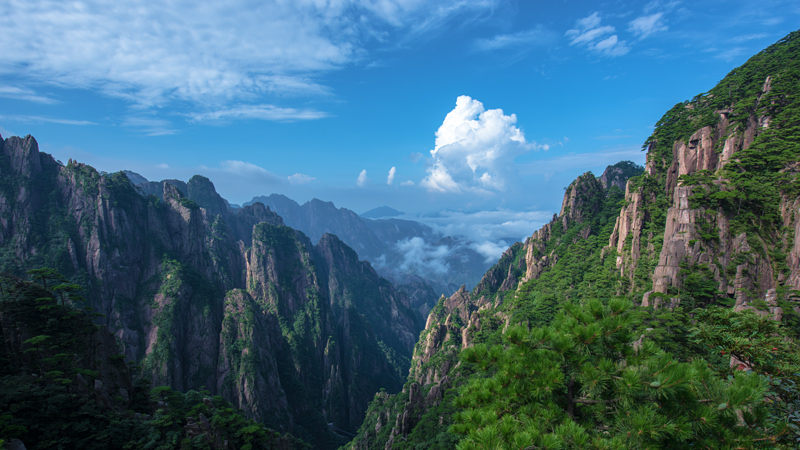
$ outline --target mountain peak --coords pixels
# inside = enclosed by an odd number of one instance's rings
[[[361,214],[361,217],[370,218],[386,218],[399,216],[404,214],[404,213],[390,207],[386,206],[381,206],[376,208],[375,208]]]

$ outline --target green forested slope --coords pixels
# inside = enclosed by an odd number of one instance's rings
[[[629,180],[626,194],[586,173],[568,188],[561,213],[493,268],[468,299],[441,299],[418,343],[411,375],[402,395],[377,397],[350,448],[438,449],[631,448],[796,448],[800,443],[800,402],[796,385],[800,380],[800,360],[797,290],[800,259],[795,245],[800,203],[796,172],[800,164],[800,32],[795,32],[747,61],[707,93],[675,106],[663,116],[642,149],[648,151],[646,173]],[[429,394],[443,385],[446,389],[436,402],[428,402]],[[507,273],[515,278],[511,289],[496,278]],[[418,388],[425,401],[411,398]],[[455,317],[466,310],[468,321]]]

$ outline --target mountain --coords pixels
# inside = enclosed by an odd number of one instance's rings
[[[319,448],[335,448],[343,439],[327,425],[349,432],[356,430],[375,391],[384,388],[390,393],[399,390],[422,324],[419,314],[411,309],[408,297],[383,279],[336,236],[323,233],[315,246],[303,233],[286,226],[282,218],[259,202],[232,211],[205,177],[195,176],[186,183],[170,180],[133,185],[124,173],[103,175],[87,165],[71,160],[64,166],[40,151],[34,137],[0,139],[0,272],[23,276],[29,268],[52,267],[83,289],[89,305],[99,314],[94,321],[112,331],[126,359],[141,366],[144,379],[182,392],[205,389],[230,401],[234,408],[278,431],[287,431]]]
[[[150,384],[132,375],[134,367],[126,363],[109,328],[92,323],[92,314],[80,307],[81,299],[73,286],[63,284],[63,279],[51,270],[38,269],[31,273],[34,283],[5,275],[0,278],[3,289],[0,304],[0,389],[0,410],[4,411],[0,424],[0,447],[11,449],[60,447],[85,449],[170,448],[177,441],[217,450],[245,447],[291,450],[305,448],[304,443],[287,434],[282,435],[245,418],[234,410],[229,402],[204,390],[182,394],[165,387],[150,390]]]
[[[269,196],[255,197],[244,205],[260,202],[274,210],[283,217],[287,225],[304,232],[313,242],[317,242],[326,233],[334,234],[351,247],[364,259],[377,258],[388,251],[387,245],[372,233],[361,218],[354,212],[345,208],[337,208],[333,203],[314,199],[301,205],[280,194],[273,194]]]
[[[661,118],[644,146],[648,157],[644,170],[624,162],[607,168],[600,178],[586,172],[568,186],[559,214],[524,242],[513,244],[471,292],[463,288],[433,307],[414,352],[411,371],[401,394],[376,394],[357,437],[345,448],[428,449],[503,447],[507,443],[518,448],[667,448],[718,447],[723,440],[741,448],[793,448],[800,436],[787,425],[800,411],[794,388],[800,369],[800,309],[795,298],[800,288],[800,139],[800,32],[794,32],[727,75],[714,89],[676,105]],[[760,337],[771,339],[773,347],[756,352]],[[611,352],[615,338],[627,345]],[[681,398],[678,410],[669,399]],[[773,393],[764,399],[768,381]],[[720,405],[706,409],[704,401]]]
[[[387,206],[382,206],[370,210],[361,214],[361,216],[372,219],[385,218],[389,218],[399,216],[405,214],[392,208]]]
[[[472,249],[471,242],[462,237],[442,236],[426,225],[413,221],[393,218],[383,219],[371,219],[360,216],[345,208],[336,208],[333,203],[314,199],[301,205],[280,194],[256,197],[244,205],[261,202],[280,215],[288,225],[303,232],[315,243],[324,233],[334,234],[358,253],[359,257],[370,262],[382,276],[398,284],[407,276],[419,276],[437,293],[419,304],[427,311],[432,307],[439,295],[452,293],[462,284],[472,286],[479,281],[481,276],[491,265],[484,256]],[[430,251],[437,255],[435,262],[428,259]]]

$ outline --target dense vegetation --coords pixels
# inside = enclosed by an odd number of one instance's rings
[[[92,310],[83,307],[78,285],[64,283],[64,278],[52,269],[31,270],[32,283],[9,276],[0,277],[0,316],[4,341],[0,348],[0,448],[18,438],[30,449],[210,449],[222,448],[225,441],[237,449],[285,449],[306,448],[305,444],[289,435],[281,435],[245,417],[220,396],[212,397],[208,391],[192,391],[182,394],[164,386],[151,389],[145,380],[132,381],[138,371],[134,364],[126,365],[123,357],[112,348],[103,348],[103,332],[114,342],[107,330],[92,323]]]
[[[465,450],[488,448],[630,449],[661,448],[773,448],[777,443],[795,444],[794,439],[787,439],[790,430],[799,424],[790,422],[786,413],[797,415],[775,400],[763,401],[769,383],[796,382],[798,347],[787,343],[782,346],[793,361],[766,375],[767,366],[775,367],[773,354],[761,355],[765,347],[756,342],[757,351],[736,353],[742,357],[751,357],[749,370],[729,374],[729,367],[716,366],[698,356],[683,361],[661,350],[654,340],[635,341],[636,315],[627,301],[618,298],[605,304],[594,299],[582,305],[567,304],[550,326],[529,329],[523,326],[514,327],[505,332],[503,345],[478,345],[463,352],[462,360],[478,367],[480,375],[472,377],[456,402],[463,410],[457,414],[452,431],[464,436],[458,447]],[[751,335],[721,322],[699,321],[695,334],[703,344],[717,342],[724,348],[732,340],[740,345]],[[728,318],[745,325],[771,322],[769,331],[780,332],[778,323],[752,314],[740,319],[728,310]],[[796,392],[784,391],[782,399],[794,402]]]

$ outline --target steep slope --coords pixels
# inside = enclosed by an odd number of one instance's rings
[[[206,448],[220,450],[239,447],[282,449],[304,448],[302,444],[290,436],[283,436],[246,419],[232,410],[231,405],[219,397],[210,398],[210,392],[191,391],[184,395],[161,386],[150,392],[150,385],[131,376],[131,367],[125,363],[113,336],[106,327],[94,325],[90,314],[78,307],[81,301],[77,291],[50,271],[41,270],[33,277],[37,282],[27,282],[8,276],[0,276],[0,337],[0,412],[0,447],[41,449],[54,447],[92,449],[148,448],[173,445],[179,440],[184,448]]]
[[[49,265],[84,287],[91,305],[105,316],[96,319],[115,334],[128,359],[142,364],[144,375],[155,385],[168,385],[181,392],[202,387],[226,396],[235,406],[276,429],[287,430],[323,449],[335,446],[338,438],[326,425],[331,422],[340,429],[353,430],[359,425],[367,403],[377,389],[399,390],[421,323],[405,295],[398,292],[334,236],[323,235],[316,247],[303,234],[283,225],[282,219],[259,202],[236,211],[229,210],[206,178],[196,176],[183,186],[161,182],[159,195],[142,196],[123,173],[101,175],[89,166],[72,161],[64,167],[39,150],[31,136],[7,138],[0,147],[0,271],[22,275],[28,269]]]
[[[677,105],[660,120],[654,134],[645,144],[648,151],[646,174],[627,186],[626,202],[608,244],[618,252],[617,266],[629,284],[629,289],[644,305],[692,301],[693,305],[732,304],[738,309],[753,306],[766,311],[782,306],[787,315],[784,319],[798,323],[787,301],[800,286],[800,253],[796,238],[799,225],[797,214],[798,194],[796,173],[800,152],[797,129],[800,119],[800,103],[796,94],[800,91],[800,33],[796,32],[751,58],[745,65],[734,70],[709,92]],[[765,296],[771,300],[769,306],[763,303]]]
[[[403,392],[395,396],[377,395],[357,438],[349,444],[349,448],[452,448],[461,438],[447,431],[456,412],[455,399],[473,376],[475,368],[460,361],[460,351],[476,344],[506,344],[500,333],[517,322],[535,329],[549,324],[565,304],[585,304],[591,300],[624,297],[639,305],[639,332],[683,358],[703,358],[722,373],[748,364],[719,354],[713,345],[694,344],[686,329],[692,322],[686,311],[714,306],[739,311],[747,309],[783,323],[788,334],[797,336],[800,323],[796,298],[800,280],[799,197],[797,169],[800,164],[800,96],[800,32],[794,32],[730,73],[712,90],[673,107],[659,122],[643,148],[648,152],[644,174],[637,176],[635,168],[623,163],[609,167],[600,178],[584,173],[567,190],[560,213],[522,245],[514,245],[471,293],[463,289],[433,308],[412,359],[412,370]]]
[[[377,395],[357,436],[349,445],[351,449],[377,448],[413,448],[417,445],[438,449],[452,448],[459,439],[447,431],[457,410],[454,403],[460,387],[467,381],[470,374],[459,362],[459,352],[478,343],[497,342],[499,333],[511,323],[526,322],[532,325],[546,322],[554,313],[559,303],[592,293],[602,295],[598,288],[610,284],[610,296],[618,287],[614,281],[615,267],[600,251],[611,233],[623,194],[615,183],[606,188],[601,180],[609,179],[610,174],[623,177],[622,182],[643,170],[626,161],[609,167],[599,179],[590,173],[583,174],[568,187],[560,214],[523,243],[514,243],[470,292],[464,286],[448,298],[442,297],[429,314],[426,325],[415,348],[410,374],[403,391],[395,396]],[[620,167],[631,169],[619,175]],[[611,274],[611,281],[599,281]]]

